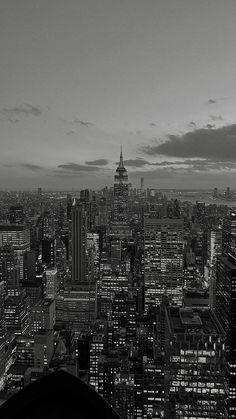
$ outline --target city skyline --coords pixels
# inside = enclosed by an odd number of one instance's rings
[[[145,188],[142,180],[138,189],[130,184],[121,149],[119,162],[115,171],[113,187],[96,190],[83,189],[78,192],[44,192],[43,188],[25,193],[0,191],[0,410],[4,412],[13,406],[17,413],[21,407],[16,403],[19,396],[29,403],[28,413],[34,416],[35,407],[41,404],[49,417],[67,417],[72,405],[69,397],[54,397],[47,391],[47,401],[38,403],[35,398],[27,397],[28,389],[38,385],[37,398],[42,399],[46,386],[60,369],[66,370],[70,381],[77,377],[89,390],[96,389],[90,399],[94,407],[103,398],[121,419],[174,418],[234,419],[236,410],[235,372],[236,368],[235,345],[235,315],[236,261],[235,241],[236,214],[233,208],[235,193],[228,187],[223,194],[216,187],[210,192],[183,192],[182,196],[177,190],[168,191]],[[78,391],[75,404],[81,414],[80,396],[84,400],[83,393]],[[60,398],[66,408],[60,408]],[[54,407],[51,411],[48,402]]]
[[[236,57],[233,53],[236,37],[235,17],[236,13],[235,1],[210,0],[206,1],[172,0],[144,1],[138,0],[118,1],[112,0],[50,1],[44,0],[40,2],[27,0],[7,2],[3,0],[0,4],[1,36],[0,40],[1,62],[0,82],[2,87],[0,102],[0,165],[1,189],[31,189],[41,186],[45,189],[98,188],[112,184],[113,176],[119,157],[120,144],[123,144],[124,160],[132,184],[137,187],[140,183],[140,177],[144,177],[146,186],[158,188],[205,188],[233,186],[236,167],[235,143],[236,139],[236,126],[234,112],[236,101],[236,83],[234,73]]]

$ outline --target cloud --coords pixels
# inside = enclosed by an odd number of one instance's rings
[[[179,170],[183,171],[183,170],[191,172],[196,171],[205,171],[209,170],[214,171],[222,170],[227,171],[232,169],[236,169],[236,160],[235,162],[225,161],[216,161],[209,159],[192,159],[194,160],[186,159],[188,160],[178,161],[172,161],[174,162],[167,161],[152,163],[152,165],[157,167],[162,168],[173,170]]]
[[[197,126],[195,122],[193,121],[192,121],[188,124],[190,127],[194,127],[195,128]]]
[[[142,176],[145,180],[145,183],[152,187],[160,189],[161,188],[177,188],[183,189],[187,188],[192,189],[194,184],[194,188],[198,189],[203,188],[212,188],[216,185],[220,186],[224,188],[228,185],[233,185],[235,177],[235,172],[229,171],[221,172],[223,171],[210,171],[202,170],[198,171],[189,169],[182,169],[158,168],[155,170],[139,171],[135,171],[130,174],[130,178],[133,182],[134,180],[138,181]]]
[[[218,102],[214,99],[209,99],[207,102],[207,104],[214,104]]]
[[[21,164],[21,167],[28,169],[32,171],[38,171],[43,169],[43,167],[41,166],[32,164],[24,163],[25,164]]]
[[[209,123],[204,127],[207,129],[211,129],[215,128],[215,125],[213,124],[209,124]]]
[[[77,118],[75,118],[72,122],[72,124],[81,124],[79,125],[84,126],[88,128],[88,127],[93,125],[93,123],[88,121],[84,121]]]
[[[71,172],[75,173],[84,172],[88,172],[100,170],[100,167],[94,166],[88,166],[75,163],[69,163],[65,164],[61,164],[57,166],[59,170],[60,169],[61,169],[65,172]],[[61,170],[60,171],[61,173]]]
[[[210,117],[212,121],[223,121],[224,120],[222,116],[220,115],[211,115]]]
[[[219,128],[203,128],[188,132],[184,134],[176,135],[168,135],[168,141],[161,143],[141,147],[142,152],[150,156],[163,155],[170,157],[185,158],[196,158],[220,161],[236,162],[236,124],[225,126]]]
[[[195,162],[191,161],[187,165],[185,161],[185,166],[177,166],[176,161],[174,164],[170,164],[164,167],[159,166],[153,170],[140,170],[132,171],[129,175],[131,179],[136,178],[144,177],[145,179],[158,181],[160,180],[165,181],[171,178],[173,182],[177,181],[177,183],[180,179],[184,182],[195,184],[196,180],[205,177],[206,182],[211,178],[222,176],[235,176],[236,172],[236,163],[214,162],[206,160],[207,161],[200,161],[196,160]]]
[[[90,166],[104,166],[108,164],[108,160],[102,159],[98,159],[96,160],[90,161],[86,161],[85,163]]]
[[[124,165],[126,166],[135,167],[142,167],[146,165],[147,165],[151,164],[146,160],[142,158],[138,158],[134,159],[128,159],[124,161]],[[118,164],[118,163],[119,162],[115,163]]]
[[[17,164],[11,163],[2,164],[2,165],[9,168],[21,168],[26,169],[32,171],[37,171],[44,170],[46,169],[42,166],[34,164],[28,163],[15,163]]]
[[[131,173],[130,174],[130,178],[137,178],[144,177],[145,179],[152,180],[156,180],[170,178],[174,176],[174,171],[169,169],[163,168],[162,169],[158,168],[159,169],[151,170],[140,170],[134,171]]]
[[[200,163],[205,161],[203,160],[184,160],[182,161],[165,161],[153,163],[150,163],[150,165],[161,167],[172,166],[190,165],[196,164],[200,164]]]
[[[11,122],[16,123],[14,122],[19,122],[18,118],[22,116],[24,117],[33,116],[38,117],[42,115],[42,111],[40,107],[26,103],[21,105],[10,108],[3,108],[0,110],[0,114],[6,118]]]

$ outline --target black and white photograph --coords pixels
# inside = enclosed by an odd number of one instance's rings
[[[236,0],[0,0],[0,419],[236,419]]]

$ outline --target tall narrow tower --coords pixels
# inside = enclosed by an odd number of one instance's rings
[[[144,271],[145,289],[145,310],[147,311],[150,306],[156,306],[161,304],[163,296],[167,296],[172,304],[182,306],[183,280],[183,231],[184,227],[182,219],[169,219],[145,218],[144,223],[145,267]]]
[[[72,208],[72,282],[85,282],[86,266],[86,214],[82,205],[74,202]]]
[[[119,164],[116,170],[116,173],[114,179],[114,207],[113,220],[116,222],[128,223],[128,176],[127,171],[124,166],[122,147],[121,148],[120,159]]]

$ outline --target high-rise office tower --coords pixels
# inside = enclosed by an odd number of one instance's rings
[[[35,304],[31,309],[30,316],[30,328],[31,334],[35,334],[38,330],[42,329],[47,330],[53,330],[53,328],[55,324],[55,300],[46,298],[42,299]]]
[[[212,268],[213,266],[216,261],[217,256],[221,255],[222,251],[222,228],[220,227],[218,228],[212,229],[210,232],[210,250],[210,264]]]
[[[95,194],[94,196],[93,194],[91,202],[89,204],[89,229],[93,229],[92,230],[97,226],[98,218],[98,205]]]
[[[89,281],[93,281],[98,279],[99,275],[99,237],[98,233],[87,232],[87,242],[86,267],[87,265],[86,274],[87,276]]]
[[[107,203],[106,198],[102,197],[99,202],[98,205],[98,213],[96,223],[97,226],[102,227],[100,226],[105,226],[107,225],[108,217],[108,207]]]
[[[6,295],[17,295],[20,291],[20,280],[19,275],[20,271],[18,262],[12,245],[9,243],[0,247],[0,279],[4,284],[4,291]]]
[[[72,217],[72,210],[73,200],[70,194],[67,194],[67,206],[66,210],[67,216],[67,220],[68,222],[71,221]]]
[[[199,226],[200,225],[195,225],[194,230],[192,233],[192,236],[191,247],[195,256],[195,265],[199,274],[203,277],[204,275],[204,270],[207,260],[207,232],[204,228]]]
[[[13,224],[23,224],[24,218],[23,207],[19,205],[17,206],[11,206],[9,210],[9,215],[10,223]]]
[[[226,401],[228,418],[236,418],[236,303],[235,305],[236,297],[236,257],[230,254],[227,256],[221,256],[217,258],[216,285],[216,295],[215,312],[226,334]]]
[[[43,288],[42,279],[41,279],[38,278],[33,281],[32,280],[28,280],[24,281],[23,286],[26,292],[27,296],[29,296],[30,302],[30,307],[34,307],[36,303],[42,299],[43,295]]]
[[[29,244],[30,242],[30,233],[29,229],[28,229],[22,225],[10,225],[6,224],[4,225],[0,225],[0,246],[2,246],[5,244],[10,243],[14,245],[21,245],[26,243]]]
[[[102,320],[97,320],[94,324],[91,331],[90,335],[89,346],[89,382],[98,392],[98,363],[101,352],[107,347],[107,323]]]
[[[166,311],[165,345],[166,391],[165,397],[166,417],[179,419],[186,418],[212,418],[216,419],[225,417],[224,400],[224,350],[225,334],[223,329],[214,314],[209,310],[194,310],[191,308],[184,308],[168,307]]]
[[[145,311],[150,306],[155,306],[160,304],[164,295],[169,297],[172,304],[178,305],[182,305],[183,273],[183,220],[179,219],[161,219],[145,218],[144,223],[145,255],[144,266],[145,296]]]
[[[6,329],[8,333],[13,333],[16,335],[27,334],[29,331],[29,298],[23,290],[19,295],[15,296],[8,296],[5,301],[4,313],[5,319]]]
[[[42,241],[42,263],[47,265],[48,266],[54,267],[56,263],[56,241],[55,237],[47,237],[49,238],[44,238]]]
[[[6,244],[11,244],[14,250],[15,257],[16,257],[19,268],[19,278],[22,283],[24,276],[24,254],[30,250],[30,230],[21,225],[0,225],[0,248]]]
[[[34,281],[36,277],[36,253],[34,250],[30,250],[30,251],[25,252],[24,257],[24,282],[27,281]]]
[[[145,178],[141,177],[140,182],[140,187],[142,191],[144,188],[144,179]]]
[[[236,253],[236,211],[230,211],[230,212],[227,217],[225,217],[223,221],[222,232],[222,253],[226,255],[229,253]]]
[[[55,299],[57,294],[58,286],[57,273],[57,269],[55,268],[49,268],[45,270],[45,289],[46,297],[48,298]]]
[[[134,374],[118,373],[115,376],[114,384],[113,401],[113,406],[122,419],[131,419],[135,418],[134,413],[135,389]]]
[[[53,355],[54,347],[53,335],[53,331],[49,330],[41,330],[35,335],[34,354],[34,364],[35,368],[39,368],[44,369],[42,368],[48,367]]]
[[[0,340],[5,337],[5,325],[4,312],[4,308],[5,292],[4,281],[0,281]]]
[[[127,292],[122,291],[115,294],[113,301],[112,308],[112,315],[113,325],[114,331],[124,328],[126,329],[126,343],[129,345],[136,344],[136,302],[135,298],[132,294]]]
[[[138,387],[139,392],[136,396],[136,400],[137,408],[141,401],[142,405],[141,410],[139,407],[140,412],[136,411],[139,413],[139,418],[146,419],[150,417],[157,418],[164,418],[164,406],[165,402],[164,391],[165,386],[164,383],[164,367],[163,358],[151,361],[146,355],[143,358],[141,385],[142,392]],[[135,376],[135,384],[139,381],[137,376]]]
[[[194,207],[194,217],[195,221],[201,225],[203,225],[205,220],[206,212],[205,202],[201,202],[197,201],[195,206]]]
[[[72,282],[84,282],[86,278],[86,238],[87,234],[86,223],[86,213],[82,205],[74,203],[72,210],[72,233],[71,237],[72,243]]]
[[[16,337],[15,344],[15,360],[14,365],[32,367],[30,368],[34,367],[34,338],[28,336],[20,335]]]
[[[111,262],[111,266],[113,271],[118,271],[121,263],[122,248],[122,244],[121,240],[117,239],[113,239],[110,244]]]
[[[81,332],[78,337],[77,341],[76,350],[78,357],[78,363],[79,375],[80,377],[80,373],[89,372],[90,367],[89,350],[89,333],[87,332],[85,333]]]
[[[90,194],[88,189],[84,189],[86,190],[81,190],[80,193],[80,201],[85,202],[83,203],[88,203],[90,199]]]
[[[42,232],[43,238],[50,238],[55,236],[55,225],[54,214],[48,211],[47,211],[43,214],[42,223]]]
[[[98,364],[98,391],[113,407],[114,400],[113,395],[114,397],[114,385],[116,374],[121,372],[128,373],[131,367],[131,363],[128,358],[128,353],[120,348],[110,349],[100,356]]]
[[[111,319],[112,309],[112,305],[114,297],[117,292],[123,291],[128,292],[128,276],[118,273],[113,273],[111,274],[103,274],[100,279],[98,285],[98,295],[100,302],[100,308],[101,312],[106,319]]]
[[[97,300],[96,284],[91,283],[80,283],[80,282],[76,284],[66,285],[64,289],[60,290],[57,296],[56,301],[56,321],[57,325],[61,326],[66,327],[74,332],[77,338],[81,332],[87,332],[90,328],[93,321],[95,320],[97,312],[97,308],[96,304]]]
[[[220,256],[222,253],[222,230],[220,226],[218,229],[211,230],[210,235],[210,288],[210,305],[213,310],[215,306],[215,292],[217,265],[217,256]]]
[[[86,213],[86,220],[87,230],[90,230],[91,228],[91,206],[90,197],[90,193],[88,189],[85,189],[80,191],[80,195],[79,204],[80,202],[83,206],[84,210]]]
[[[119,165],[116,170],[116,174],[114,178],[115,183],[114,184],[114,206],[113,219],[115,222],[128,223],[128,193],[129,189],[128,180],[128,176],[127,171],[124,166],[123,155],[121,149]]]

